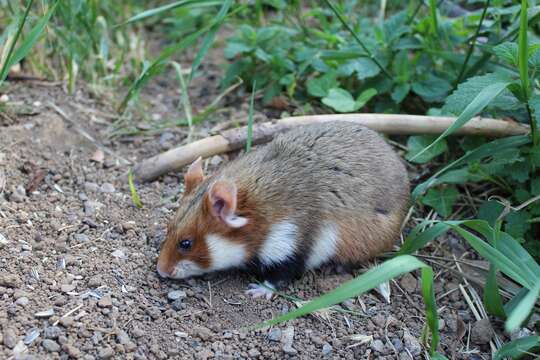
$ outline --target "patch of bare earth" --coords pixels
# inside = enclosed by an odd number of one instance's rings
[[[328,311],[261,331],[246,331],[242,328],[292,310],[296,303],[280,296],[272,301],[249,299],[244,294],[250,276],[239,272],[220,273],[180,282],[159,280],[155,270],[156,258],[167,220],[174,210],[180,190],[180,177],[172,175],[137,187],[145,206],[141,209],[134,208],[126,182],[118,180],[128,167],[121,159],[133,162],[158,153],[186,140],[186,128],[169,129],[155,135],[138,135],[108,140],[111,107],[83,90],[70,97],[60,87],[17,82],[8,87],[11,120],[0,123],[0,358],[103,359],[111,358],[246,359],[320,359],[417,359],[423,357],[426,350],[419,340],[425,321],[417,273],[391,283],[392,294],[390,305],[375,291],[340,305],[349,312]],[[439,351],[454,359],[487,358],[490,337],[474,336],[475,319],[448,271],[438,269],[435,289],[440,310],[442,343]],[[287,294],[303,299],[309,299],[333,288],[352,276],[326,268],[306,275],[285,289]],[[148,102],[149,115],[157,118],[179,118],[177,84],[163,79],[152,84],[142,99]],[[199,79],[194,85],[195,103],[207,104],[219,93],[216,76]],[[245,116],[246,101],[238,101],[233,109],[214,118]],[[210,131],[212,124],[197,127],[199,137]],[[96,153],[96,142],[109,151]],[[63,119],[58,108],[68,117]]]

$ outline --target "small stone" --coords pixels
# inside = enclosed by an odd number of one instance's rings
[[[43,336],[48,339],[56,339],[62,334],[62,330],[59,327],[55,326],[49,326],[44,329]]]
[[[418,282],[416,278],[410,273],[406,273],[400,280],[400,286],[408,293],[412,293],[416,291]]]
[[[67,293],[72,292],[75,288],[76,286],[72,284],[62,284],[61,287],[61,291],[65,293]]]
[[[108,347],[101,348],[98,352],[98,357],[101,359],[108,359],[112,358],[114,354],[114,350],[112,348],[107,346]]]
[[[24,291],[20,289],[15,289],[13,293],[13,298],[17,300],[18,299],[22,297],[26,297],[30,296]]]
[[[333,350],[332,346],[330,344],[326,343],[323,345],[322,352],[323,356],[328,356]]]
[[[6,94],[2,94],[0,97],[0,102],[5,103],[9,102],[10,99],[8,95]]]
[[[50,308],[52,309],[49,309],[35,313],[35,317],[40,318],[48,318],[54,315],[54,309]]]
[[[379,353],[383,353],[385,351],[384,347],[385,348],[384,344],[381,340],[377,339],[378,340],[374,340],[371,345],[371,349]]]
[[[77,348],[71,344],[64,344],[62,347],[65,352],[72,358],[78,359],[77,358],[81,357],[81,351]]]
[[[203,326],[195,326],[193,329],[193,335],[200,338],[201,340],[206,341],[212,338],[213,336],[213,334],[211,330]]]
[[[135,228],[136,223],[133,221],[127,221],[123,223],[122,224],[121,226],[123,231],[126,232],[129,230],[134,230]]]
[[[56,341],[49,339],[45,339],[44,341],[43,339],[42,345],[47,351],[52,352],[59,352],[60,350],[60,346]]]
[[[17,336],[15,330],[12,328],[7,328],[3,333],[3,344],[7,347],[11,349],[12,349],[16,346],[17,342]]]
[[[21,286],[22,282],[18,276],[14,274],[2,273],[0,275],[0,286],[11,288],[16,288]]]
[[[118,259],[127,259],[127,257],[123,251],[119,249],[117,249],[111,253],[112,256]]]
[[[372,319],[373,323],[380,328],[384,328],[386,324],[386,319],[383,315],[379,314],[377,315],[375,315]]]
[[[289,326],[284,330],[282,332],[281,343],[283,344],[282,349],[286,354],[291,355],[295,355],[297,354],[297,350],[292,347],[294,339],[294,334],[295,330],[293,326]]]
[[[116,334],[117,340],[119,343],[124,345],[131,341],[131,340],[127,332],[121,330]]]
[[[248,356],[249,354],[250,358],[255,358],[261,355],[260,351],[255,348],[253,348],[248,351]]]
[[[9,242],[5,236],[1,233],[0,234],[0,248],[1,248],[9,243]]]
[[[132,341],[130,341],[125,344],[124,345],[125,351],[128,352],[133,352],[137,347],[137,345]]]
[[[84,188],[85,192],[89,193],[90,192],[97,192],[99,188],[98,184],[91,182],[87,182],[84,184]]]
[[[214,353],[211,350],[207,349],[203,349],[200,351],[196,352],[195,357],[195,359],[200,360],[206,360],[214,357]]]
[[[21,185],[18,185],[13,191],[10,196],[10,201],[16,202],[18,203],[23,202],[27,195],[26,192],[25,188]]]
[[[93,287],[91,288],[99,287],[102,283],[102,279],[100,275],[94,275],[96,276],[92,276],[88,281],[88,287]]]
[[[494,334],[493,329],[490,323],[489,319],[485,318],[475,322],[472,327],[471,332],[471,341],[476,344],[480,345],[489,343],[492,338]]]
[[[102,308],[108,308],[112,307],[112,299],[110,295],[107,295],[103,297],[98,301],[98,306]]]
[[[74,235],[74,239],[78,242],[88,242],[90,239],[88,235],[84,234],[80,233],[82,234],[76,234]]]
[[[14,303],[20,306],[24,307],[29,304],[29,300],[28,298],[23,296],[23,297],[18,298]]]
[[[102,205],[101,203],[93,201],[88,201],[84,202],[84,211],[86,216],[91,216],[95,214],[96,212]]]
[[[131,332],[131,333],[135,338],[139,338],[145,335],[145,332],[139,328],[134,328]]]
[[[23,340],[23,341],[25,345],[29,345],[35,341],[39,336],[40,334],[40,330],[36,328],[34,328],[29,330]]]
[[[173,301],[177,300],[181,298],[185,298],[187,296],[185,291],[179,290],[174,290],[168,292],[167,296],[169,300]]]
[[[421,353],[422,349],[422,348],[418,340],[413,336],[406,330],[405,329],[403,337],[403,340],[405,347],[413,356],[417,356]]]
[[[276,328],[272,328],[268,333],[268,339],[271,341],[275,342],[279,342],[281,339],[282,333],[280,328],[274,327]]]
[[[100,188],[100,191],[104,193],[114,193],[116,190],[113,184],[109,183],[103,183]]]
[[[23,358],[22,357],[22,355],[27,352],[27,347],[22,340],[18,342],[13,349],[14,358],[17,359]]]
[[[63,327],[67,328],[73,325],[74,323],[74,318],[70,316],[68,316],[60,318],[60,323]]]

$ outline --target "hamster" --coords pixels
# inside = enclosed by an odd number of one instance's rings
[[[158,274],[165,278],[181,279],[230,268],[243,268],[261,278],[263,285],[250,284],[246,294],[271,299],[276,287],[296,278],[306,271],[331,261],[344,266],[359,264],[392,248],[400,233],[401,225],[409,206],[409,179],[403,162],[388,144],[374,131],[350,122],[332,122],[302,126],[277,136],[273,141],[224,165],[213,175],[205,177],[200,158],[191,165],[184,176],[185,190],[178,210],[168,225],[166,238],[161,247],[157,265]]]

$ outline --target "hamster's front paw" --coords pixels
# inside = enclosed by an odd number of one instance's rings
[[[246,294],[251,296],[253,298],[265,297],[267,300],[271,300],[274,295],[275,287],[274,285],[267,281],[264,281],[263,284],[258,284],[252,283],[248,285],[248,290],[246,290]]]

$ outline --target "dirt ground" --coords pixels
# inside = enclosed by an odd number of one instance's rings
[[[241,272],[218,273],[186,281],[166,281],[159,279],[155,269],[156,258],[167,220],[174,211],[181,188],[181,174],[166,176],[152,183],[138,185],[138,192],[145,206],[140,210],[133,205],[127,183],[119,180],[129,167],[119,159],[135,162],[186,141],[186,128],[168,129],[154,135],[131,135],[109,140],[112,107],[101,97],[95,96],[82,85],[76,95],[68,96],[60,84],[20,82],[9,85],[2,99],[11,111],[0,118],[0,358],[51,359],[79,358],[84,359],[191,359],[419,359],[425,357],[426,349],[420,341],[424,320],[418,273],[391,282],[391,304],[387,303],[378,292],[374,291],[340,305],[344,311],[330,311],[296,320],[270,329],[246,332],[243,328],[291,310],[296,304],[282,296],[271,301],[247,298],[243,293],[251,277]],[[458,285],[460,280],[444,267],[436,267],[436,293],[441,319],[441,352],[452,359],[489,359],[491,327],[484,322],[477,322]],[[179,118],[177,84],[164,77],[151,83],[141,98],[148,108],[147,119]],[[285,293],[303,299],[308,299],[334,288],[352,275],[336,273],[331,267],[307,274],[289,286]],[[191,95],[196,109],[208,103],[218,94],[217,67],[210,65],[202,69],[205,76],[195,81]],[[226,104],[232,109],[211,118],[219,120],[245,117],[247,104],[238,97],[235,104]],[[423,253],[445,257],[458,246],[453,238],[445,238]],[[210,159],[210,169],[227,160],[226,156]],[[198,126],[197,136],[205,135],[213,124]],[[95,141],[109,150],[101,160]],[[68,115],[64,120],[57,109]],[[448,267],[456,264],[440,261]],[[501,323],[492,322],[498,330]]]

